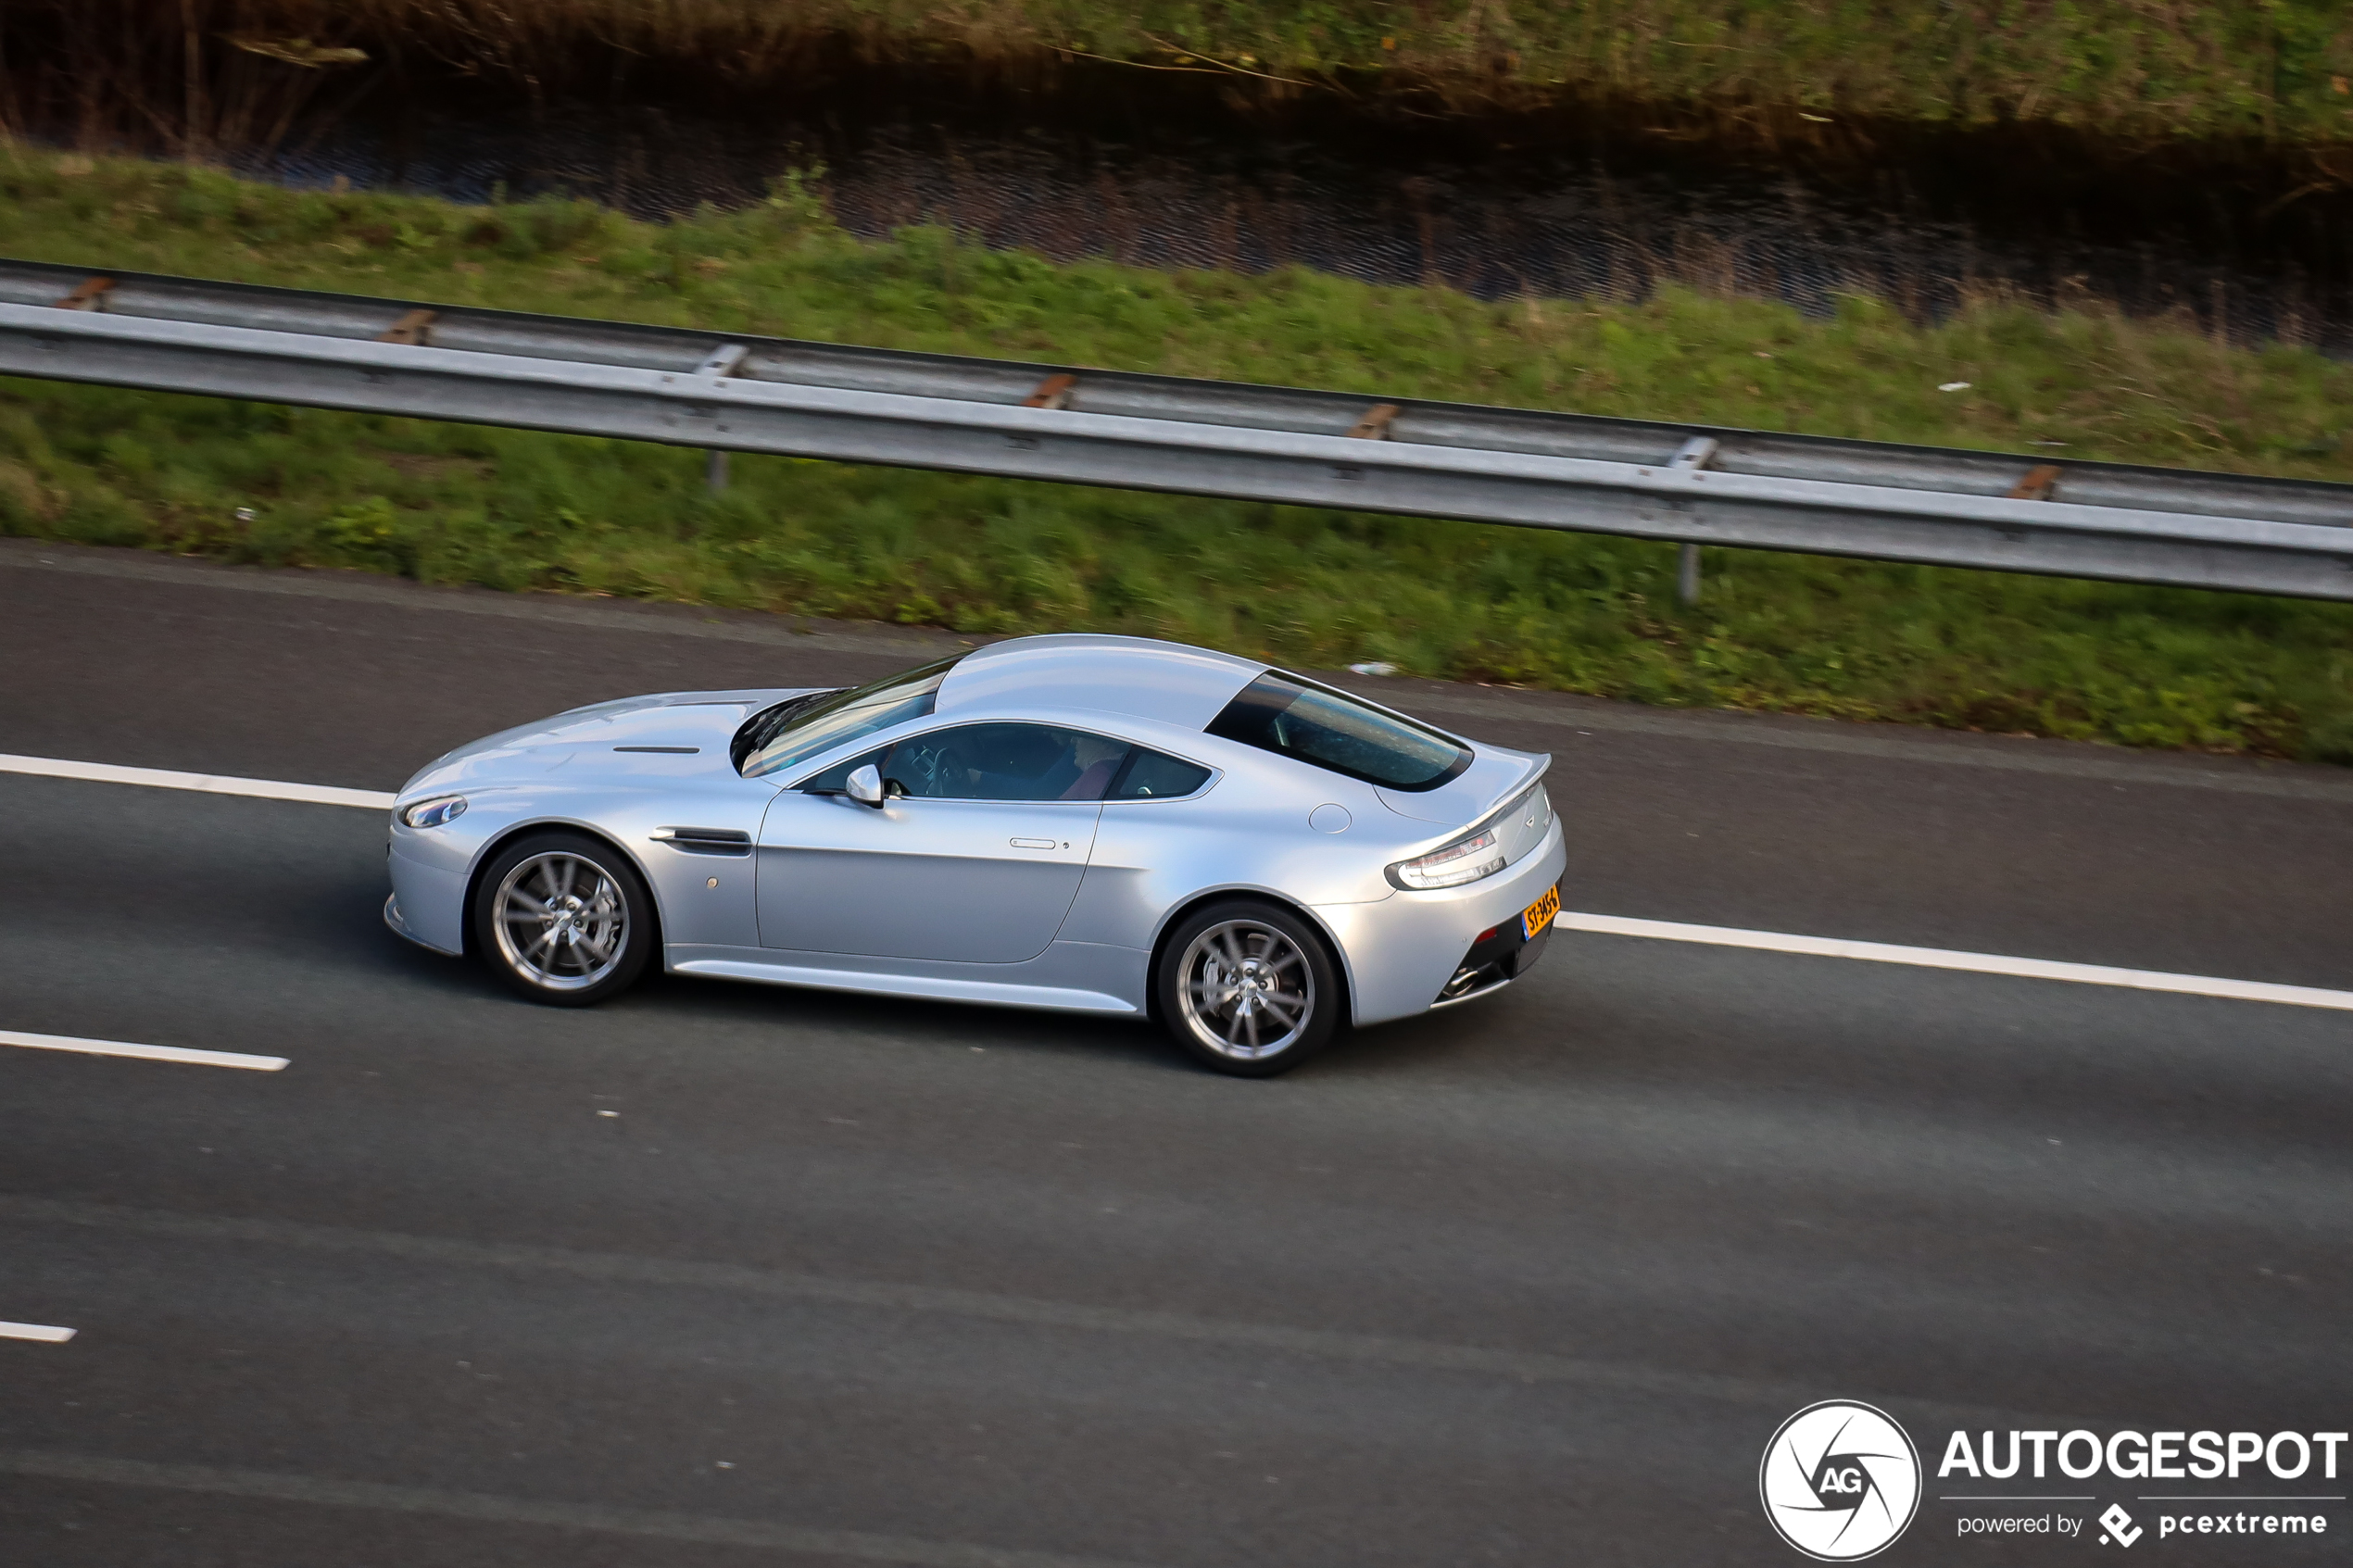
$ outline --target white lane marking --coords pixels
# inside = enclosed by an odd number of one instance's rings
[[[0,1339],[13,1339],[51,1343],[64,1343],[73,1338],[77,1331],[71,1328],[10,1322],[0,1322]]]
[[[1973,972],[2353,1011],[2353,992],[2067,962],[1565,911],[1556,920],[1568,928],[1596,933]]]
[[[0,1045],[24,1047],[276,1073],[288,1065],[290,1060],[285,1058],[0,1030]]]
[[[1597,933],[2019,977],[2353,1011],[2353,992],[1930,948],[1682,923],[1562,910],[1555,922],[1567,928]],[[389,793],[0,754],[0,771],[389,810],[397,797]],[[208,1060],[221,1065],[284,1065],[283,1059],[220,1060],[222,1053],[164,1054],[170,1047],[121,1047],[101,1054],[146,1055],[161,1060]],[[20,1044],[49,1037],[0,1035],[0,1042]],[[110,1043],[86,1043],[55,1047],[96,1049]]]
[[[375,809],[389,809],[396,798],[393,794],[347,788],[6,754],[0,754],[0,771],[15,773]]]

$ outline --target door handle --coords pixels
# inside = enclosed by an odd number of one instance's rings
[[[1057,841],[1051,839],[1021,837],[1015,837],[1009,840],[1011,847],[1018,848],[1036,849],[1053,849]]]

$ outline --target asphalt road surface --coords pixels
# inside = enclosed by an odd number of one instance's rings
[[[0,1048],[0,1321],[72,1327],[66,1344],[0,1339],[0,1564],[74,1565],[1007,1564],[1006,1568],[1791,1563],[1757,1503],[1758,1458],[1782,1419],[1818,1399],[1869,1399],[1903,1421],[1932,1466],[1952,1428],[2345,1430],[2353,1415],[2353,1013],[1565,933],[1529,979],[1479,1006],[1365,1033],[1281,1081],[1214,1078],[1138,1025],[662,979],[592,1012],[538,1009],[383,930],[383,822],[367,810],[0,774],[0,1029],[284,1056],[279,1073]],[[1471,734],[1553,752],[1579,910],[2353,989],[2353,778],[2336,772],[1387,681],[1365,685]],[[866,679],[950,638],[599,602],[527,599],[0,541],[0,751],[389,790],[451,743],[586,700],[645,690]],[[1932,1470],[1918,1519],[1883,1562],[2040,1563],[2120,1549],[2038,1537],[1966,1538]],[[2353,1509],[2321,1501],[2325,1537],[2141,1541],[2132,1558],[2259,1564],[2346,1560]],[[2020,1491],[2081,1494],[2146,1514],[2151,1482],[2052,1482]],[[2220,1495],[2347,1492],[2311,1475],[2171,1487]]]

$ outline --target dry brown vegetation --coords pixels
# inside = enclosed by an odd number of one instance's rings
[[[2038,120],[2130,140],[2233,138],[2336,148],[2353,141],[2353,13],[2339,0],[1443,0],[1400,6],[1384,0],[1133,0],[1114,7],[1094,0],[10,0],[0,11],[6,96],[0,116],[165,135],[193,144],[267,138],[305,105],[465,80],[531,96],[668,89],[708,94],[774,94],[857,59],[931,59],[981,73],[1051,74],[1058,63],[1090,58],[1217,79],[1240,102],[1319,91],[1523,107],[1559,94],[1611,97],[1667,118],[1772,138],[1840,136],[1848,119],[1977,125]],[[2344,178],[2332,157],[2319,177]]]

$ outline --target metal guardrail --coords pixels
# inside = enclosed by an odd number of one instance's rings
[[[458,307],[0,260],[0,373],[652,441],[711,449],[718,483],[727,450],[759,452],[1728,546],[2353,600],[2353,486],[2349,486],[1217,383]],[[1685,551],[1686,585],[1695,589],[1695,550]]]

